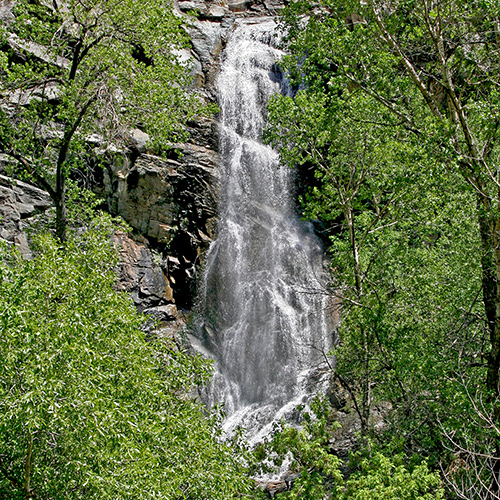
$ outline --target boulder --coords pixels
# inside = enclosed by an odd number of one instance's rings
[[[23,40],[14,34],[7,33],[5,40],[9,47],[15,51],[26,51],[36,58],[46,63],[52,64],[64,69],[69,68],[70,62],[68,59],[59,55],[46,46],[30,41]],[[2,16],[8,16],[7,10],[2,12]]]
[[[150,140],[150,136],[142,130],[138,129],[132,129],[129,133],[129,146],[131,149],[140,153],[144,153],[146,150],[146,145]]]
[[[204,1],[193,1],[187,0],[189,1],[179,1],[178,4],[178,8],[183,12],[195,12],[193,11],[201,12],[205,12],[207,11],[207,7]]]
[[[208,9],[208,13],[206,14],[206,18],[212,21],[221,21],[229,12],[229,10],[221,6],[217,5],[213,5]]]

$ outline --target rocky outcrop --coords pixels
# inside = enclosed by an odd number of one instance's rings
[[[188,29],[191,39],[193,60],[199,63],[194,67],[199,67],[202,72],[197,74],[197,82],[199,87],[204,87],[213,100],[214,96],[212,86],[215,78],[216,70],[216,62],[223,48],[225,40],[225,29],[229,28],[232,24],[232,19],[230,18],[224,21],[225,17],[219,22],[215,22],[207,20],[197,21],[191,22]]]
[[[132,236],[121,232],[114,237],[120,248],[122,262],[119,268],[119,289],[130,293],[139,309],[161,317],[162,324],[170,323],[175,331],[183,321],[183,311],[191,309],[195,300],[197,278],[203,262],[204,255],[215,235],[217,198],[217,125],[214,119],[200,119],[189,124],[190,143],[172,145],[172,149],[158,157],[148,149],[148,135],[138,129],[130,131],[128,148],[122,151],[103,151],[98,137],[89,138],[89,147],[97,152],[91,163],[105,166],[104,171],[94,165],[89,185],[107,201],[105,205],[110,212],[124,218],[134,230]],[[180,56],[192,62],[193,89],[209,102],[216,102],[214,83],[220,57],[235,20],[239,17],[274,15],[283,4],[274,0],[220,0],[216,1],[184,0],[176,2],[175,7],[180,15],[185,16],[186,28],[191,38],[191,48]],[[50,198],[45,192],[28,184],[0,175],[0,237],[17,247],[27,259],[30,255],[26,229],[37,216],[51,206]],[[52,58],[45,48],[33,45],[29,46],[11,36],[8,41],[13,51],[27,51],[36,57],[63,65],[66,61]],[[11,22],[13,1],[5,1],[0,4],[0,17],[6,26]],[[28,103],[34,94],[26,97]]]
[[[117,289],[130,293],[134,301],[141,310],[173,302],[173,291],[158,262],[155,258],[144,239],[139,237],[134,239],[124,232],[117,232],[112,236],[120,252],[120,262],[117,269],[118,277]]]
[[[121,161],[113,163],[108,167],[105,177],[107,200],[110,211],[124,218],[132,227],[157,252],[159,265],[166,278],[168,285],[172,290],[173,300],[182,310],[191,308],[194,300],[197,275],[205,253],[214,235],[217,199],[216,154],[207,138],[208,145],[200,146],[193,144],[179,145],[166,157],[159,157],[145,153],[121,157]],[[136,299],[144,295],[136,291]],[[160,289],[157,294],[161,296],[164,292]]]
[[[31,254],[28,243],[28,234],[27,230],[34,221],[36,216],[42,213],[52,205],[49,195],[44,191],[24,182],[0,175],[0,238],[8,243],[15,245],[24,258],[29,258]]]
[[[178,225],[183,223],[197,233],[191,236],[200,243],[207,240],[207,221],[214,217],[216,209],[216,184],[215,167],[216,153],[206,148],[188,144],[180,153],[175,153],[176,159],[162,158],[146,154],[140,155],[131,165],[128,161],[117,167],[106,180],[108,187],[108,203],[112,211],[123,217],[134,229],[163,247],[168,247],[178,232]]]
[[[179,311],[173,303],[144,310],[144,314],[148,316],[148,320],[145,326],[146,331],[151,335],[162,336],[175,339],[177,345],[185,347],[185,343],[181,335],[187,323],[189,315]]]

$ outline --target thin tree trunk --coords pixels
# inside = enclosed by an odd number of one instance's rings
[[[24,487],[25,495],[26,499],[33,499],[33,493],[31,490],[30,482],[31,478],[32,461],[33,443],[33,435],[30,435],[30,439],[28,443],[28,446],[26,458],[25,474]]]
[[[65,195],[65,186],[66,178],[63,171],[63,167],[65,156],[62,161],[58,162],[56,174],[56,182],[55,199],[54,199],[56,211],[56,235],[60,242],[64,244],[66,241],[66,229],[67,225]]]
[[[481,259],[483,298],[488,331],[490,338],[491,351],[487,358],[487,368],[486,387],[488,391],[488,398],[494,405],[492,418],[495,423],[500,422],[500,414],[499,399],[500,395],[499,384],[500,356],[500,285],[498,277],[500,270],[500,245],[498,229],[499,222],[492,213],[486,214],[481,202],[481,195],[478,195],[478,216],[482,247],[482,255]],[[491,491],[495,498],[499,498],[500,488],[500,435],[495,438],[495,446],[493,452],[493,460],[491,484]]]
[[[66,234],[67,220],[66,213],[65,194],[63,191],[55,203],[56,205],[56,236],[63,245],[66,241],[67,236]]]
[[[361,406],[361,411],[359,414],[361,422],[361,433],[364,438],[367,434],[371,403],[370,386],[370,346],[366,330],[362,324],[360,327],[363,345],[363,353],[362,351],[363,360],[362,364],[363,368],[363,372],[361,384],[362,399]],[[344,210],[349,232],[353,262],[356,292],[358,299],[362,297],[362,282],[361,271],[359,261],[359,253],[356,239],[353,210],[351,206],[345,206]]]
[[[497,320],[497,294],[496,271],[493,243],[493,237],[491,224],[488,217],[484,212],[478,199],[478,217],[482,248],[481,262],[483,299],[487,325],[492,351],[488,357],[487,383],[487,387],[494,395],[498,390],[498,366],[495,361],[495,356],[493,351],[493,347],[495,340],[498,335]]]

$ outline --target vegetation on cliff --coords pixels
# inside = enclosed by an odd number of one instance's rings
[[[50,194],[56,209],[56,227],[58,239],[64,240],[66,227],[65,182],[71,170],[85,166],[90,142],[104,150],[111,145],[115,149],[123,146],[131,129],[135,127],[151,133],[152,143],[159,147],[186,136],[185,122],[204,109],[196,94],[185,92],[189,81],[189,63],[182,60],[181,53],[188,40],[181,26],[182,20],[175,15],[170,0],[128,1],[105,0],[37,2],[20,0],[15,3],[13,21],[0,29],[1,52],[0,63],[0,152],[10,157],[18,174],[33,181]]]

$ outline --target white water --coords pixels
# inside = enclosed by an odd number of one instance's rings
[[[333,344],[334,327],[327,296],[323,293],[323,251],[309,224],[301,221],[293,209],[293,170],[279,165],[277,152],[261,143],[262,131],[266,121],[266,107],[269,97],[276,92],[287,92],[274,62],[282,55],[273,45],[274,22],[266,19],[239,22],[226,47],[217,83],[220,111],[221,194],[218,236],[208,254],[204,280],[203,317],[199,335],[202,349],[216,361],[216,375],[206,395],[209,404],[224,403],[227,417],[225,428],[229,431],[239,425],[246,427],[253,438],[257,439],[268,431],[272,419],[292,416],[296,405],[308,400],[318,389],[326,353]]]

